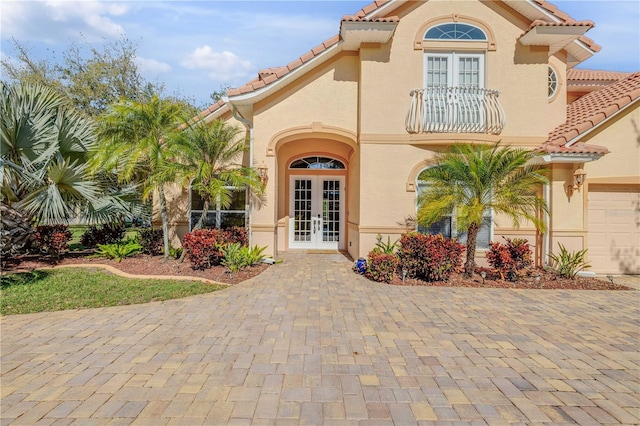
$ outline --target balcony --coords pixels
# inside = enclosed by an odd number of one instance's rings
[[[405,124],[407,132],[412,134],[421,133],[471,133],[500,134],[504,128],[506,120],[505,113],[498,100],[499,91],[474,87],[432,87],[421,89],[415,89],[410,92],[411,102]]]

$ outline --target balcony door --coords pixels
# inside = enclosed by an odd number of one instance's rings
[[[484,88],[484,54],[476,54],[450,52],[448,53],[425,53],[425,92],[424,97],[426,118],[436,131],[445,131],[453,126],[460,129],[469,128],[475,128],[484,124],[484,94],[478,90]]]
[[[344,188],[344,176],[300,176],[296,175],[290,177],[290,190],[289,249],[345,249],[344,238],[345,232],[344,213],[345,209]]]

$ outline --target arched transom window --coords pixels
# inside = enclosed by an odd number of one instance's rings
[[[344,163],[339,160],[333,158],[318,156],[312,156],[303,158],[292,161],[289,169],[305,169],[328,170],[345,169]]]
[[[442,24],[432,27],[425,32],[424,39],[427,40],[463,40],[484,41],[488,40],[486,35],[480,28],[464,23],[457,23],[448,23]]]

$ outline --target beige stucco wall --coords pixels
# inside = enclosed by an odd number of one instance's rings
[[[550,250],[554,253],[558,251],[558,243],[562,244],[570,251],[581,250],[588,247],[588,191],[589,185],[611,184],[626,187],[640,187],[640,102],[636,104],[585,136],[579,140],[585,143],[606,146],[611,152],[595,161],[582,163],[554,164],[551,182],[551,214]],[[567,186],[573,184],[573,172],[580,167],[587,173],[585,185],[570,197],[567,191]]]
[[[566,104],[566,53],[557,51],[550,58],[547,47],[523,47],[516,41],[531,23],[500,2],[431,0],[427,2],[408,2],[393,13],[401,17],[391,41],[386,44],[362,44],[358,51],[342,52],[254,105],[249,119],[253,122],[254,166],[264,162],[268,168],[269,178],[264,198],[253,210],[253,243],[269,247],[268,254],[287,249],[289,162],[297,156],[321,154],[343,159],[346,165],[347,199],[347,249],[353,257],[365,255],[374,246],[377,233],[396,239],[404,230],[404,220],[415,213],[415,192],[408,186],[415,177],[415,168],[433,156],[434,151],[456,142],[472,141],[490,143],[500,140],[505,144],[534,147],[545,140],[550,130],[564,121]],[[501,135],[438,134],[409,135],[404,127],[411,89],[423,87],[425,50],[415,48],[416,35],[431,21],[450,18],[486,27],[495,45],[478,52],[485,52],[485,87],[501,91],[500,101],[506,113],[507,123]],[[568,198],[564,189],[577,165],[554,165],[550,186],[551,230],[552,248],[560,241],[572,250],[585,245],[585,191]],[[639,175],[631,160],[639,156],[637,144],[633,155],[610,154],[605,159],[583,166],[591,178],[609,178],[612,168],[626,176]],[[540,250],[540,243],[531,224],[525,223],[515,231],[510,221],[497,216],[492,240],[501,240],[501,236],[526,238]],[[550,100],[547,95],[547,71],[549,62],[554,65],[560,81],[559,94]],[[624,139],[635,137],[631,118],[611,125],[610,133],[622,132]],[[588,142],[612,147],[624,141],[595,133]],[[429,49],[469,49],[472,44],[430,42]]]
[[[623,178],[640,177],[640,100],[633,105],[600,127],[594,132],[581,139],[581,141],[590,144],[608,147],[610,153],[596,161],[585,164],[584,169],[587,174],[587,182],[609,183],[624,182]]]
[[[464,17],[472,17],[475,21],[484,23],[495,35],[496,49],[485,52],[485,87],[499,90],[501,94],[499,99],[507,114],[507,124],[500,138],[527,137],[543,137],[562,120],[563,114],[558,118],[549,119],[550,108],[547,96],[547,71],[549,60],[548,48],[520,46],[516,41],[529,24],[519,16],[492,2],[467,1],[463,2],[437,1],[411,2],[399,10],[400,21],[390,43],[383,45],[364,45],[360,47],[361,67],[361,89],[360,93],[361,115],[361,134],[366,135],[390,134],[408,136],[404,127],[404,119],[409,106],[409,93],[411,89],[423,87],[424,51],[414,49],[414,40],[418,31],[428,21],[457,15],[461,22],[470,21]],[[564,108],[562,97],[555,102],[552,113]],[[444,50],[455,49],[456,43],[442,42]],[[471,51],[479,54],[483,51]]]

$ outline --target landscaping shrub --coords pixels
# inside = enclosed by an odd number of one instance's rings
[[[243,247],[245,259],[245,266],[253,266],[261,262],[265,259],[264,251],[266,250],[266,247],[259,247],[257,244],[253,247],[246,247],[248,246]]]
[[[248,231],[243,227],[230,227],[222,230],[224,242],[227,244],[238,243],[242,246],[248,246],[249,243],[248,238]]]
[[[32,234],[35,232],[30,215],[0,202],[0,265],[4,266],[9,260],[17,261],[17,255],[23,254],[27,252],[32,240]]]
[[[98,245],[98,249],[94,257],[106,257],[110,259],[115,259],[119,263],[123,258],[131,256],[140,252],[143,250],[143,247],[134,240],[133,239],[127,241],[115,243],[114,244]]]
[[[393,254],[383,253],[374,249],[368,254],[367,261],[367,268],[365,272],[365,277],[371,280],[379,282],[384,282],[388,283],[392,280],[398,265],[398,258]]]
[[[120,242],[124,237],[126,232],[124,223],[108,223],[99,227],[97,226],[91,226],[84,232],[80,238],[81,245],[87,248],[93,248],[100,245],[114,244]]]
[[[502,244],[498,242],[490,242],[490,249],[486,256],[488,262],[500,275],[502,279],[507,279],[510,281],[517,281],[518,277],[518,271],[526,268],[532,266],[532,253],[527,240],[518,238],[512,239],[502,237],[506,240],[506,244]]]
[[[253,247],[243,246],[239,243],[229,243],[222,250],[224,257],[221,262],[221,264],[227,267],[231,273],[237,272],[243,268],[249,266],[253,266],[262,261],[265,257],[263,253],[266,247],[260,247],[256,245]]]
[[[67,225],[42,225],[36,227],[33,240],[33,246],[36,250],[44,252],[57,259],[62,251],[68,249],[68,243],[72,237],[72,232],[68,229]]]
[[[402,235],[399,242],[400,246],[398,250],[399,265],[402,270],[406,270],[408,277],[421,279],[427,281],[446,281],[460,264],[462,253],[464,246],[456,241],[444,238],[442,235],[427,235],[414,232]]]
[[[556,254],[550,253],[549,256],[553,263],[554,268],[558,274],[564,277],[572,279],[582,270],[591,266],[591,265],[586,262],[585,258],[587,249],[584,249],[577,252],[569,252],[563,245],[559,243],[560,253]]]
[[[239,227],[233,227],[221,230],[219,229],[203,229],[195,230],[190,233],[186,234],[183,240],[183,248],[185,251],[185,257],[191,262],[193,269],[205,269],[214,266],[220,265],[224,256],[223,249],[230,244],[239,244],[242,248],[248,245],[248,235],[246,229]]]
[[[376,245],[374,251],[385,254],[393,254],[397,248],[399,244],[397,240],[391,244],[390,237],[389,235],[385,244],[382,240],[382,236],[378,233]]]
[[[227,267],[231,273],[237,272],[245,266],[245,252],[242,251],[243,246],[239,243],[232,243],[224,247],[223,251],[224,257],[221,264]]]
[[[224,255],[221,249],[221,239],[220,230],[214,229],[198,229],[184,235],[182,244],[185,251],[185,257],[191,262],[193,269],[206,269],[219,264]]]
[[[175,248],[177,247],[170,246],[169,249],[169,256],[174,259],[180,259],[182,255],[183,251],[184,250],[180,247]]]
[[[164,248],[163,237],[163,233],[162,229],[146,228],[148,229],[142,229],[138,231],[137,240],[139,244],[143,247],[143,252],[154,256],[163,254]]]

